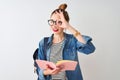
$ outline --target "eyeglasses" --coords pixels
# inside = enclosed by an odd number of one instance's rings
[[[50,26],[57,25],[62,25],[62,21],[56,21],[58,20],[54,21],[53,19],[49,19],[48,22],[48,23]]]

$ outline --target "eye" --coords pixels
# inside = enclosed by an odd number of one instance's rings
[[[58,24],[61,25],[62,23],[62,21],[58,21]]]
[[[50,19],[49,21],[48,19],[48,23],[51,27],[54,23],[54,20]]]

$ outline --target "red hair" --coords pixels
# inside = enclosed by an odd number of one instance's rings
[[[51,14],[51,17],[56,11],[59,12],[59,10],[63,11],[63,15],[64,15],[66,21],[69,22],[70,19],[69,18],[68,12],[64,10],[67,8],[67,4],[63,3],[65,4],[61,4],[58,8],[59,9],[55,9]]]

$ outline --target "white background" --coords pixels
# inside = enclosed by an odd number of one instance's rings
[[[48,25],[47,21],[52,11],[58,7],[61,3],[67,3],[68,5],[67,10],[69,14],[71,20],[70,21],[71,25],[78,29],[82,34],[91,36],[93,38],[93,42],[96,47],[96,51],[92,54],[89,55],[79,54],[79,58],[84,79],[85,80],[120,80],[120,64],[119,60],[120,52],[120,46],[119,48],[120,42],[120,34],[119,30],[120,24],[120,1],[118,0],[0,0],[0,80],[35,80],[37,76],[33,72],[33,61],[32,56],[34,51],[38,46],[39,41],[45,36],[49,36],[51,33],[50,28]]]

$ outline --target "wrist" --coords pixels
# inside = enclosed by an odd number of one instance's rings
[[[74,37],[78,37],[76,36],[80,35],[80,31],[79,33],[76,29],[74,35],[73,33]]]
[[[43,70],[43,74],[46,76],[47,75],[47,71],[45,70]]]
[[[69,23],[66,28],[67,30],[71,31],[72,27]]]

